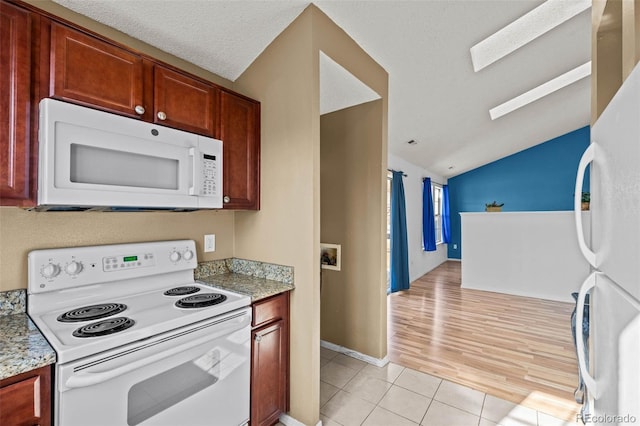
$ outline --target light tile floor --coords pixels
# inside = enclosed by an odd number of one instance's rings
[[[322,347],[321,351],[320,392],[320,413],[323,426],[413,426],[417,425],[432,426],[566,426],[575,424],[554,418],[538,411],[503,400],[473,389],[417,371],[391,363],[381,368]]]

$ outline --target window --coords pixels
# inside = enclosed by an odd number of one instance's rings
[[[431,187],[432,191],[432,195],[434,212],[434,223],[436,240],[436,244],[442,244],[442,210],[443,190],[442,186],[438,184],[432,183]]]

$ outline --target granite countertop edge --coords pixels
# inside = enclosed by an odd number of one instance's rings
[[[252,303],[288,291],[295,290],[295,284],[278,281],[237,273],[228,273],[216,274],[198,278],[198,281],[210,286],[232,291],[250,296]]]
[[[47,341],[25,312],[16,314],[0,316],[0,361],[0,380],[56,363],[56,354]]]

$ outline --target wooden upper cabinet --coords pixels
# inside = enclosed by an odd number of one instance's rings
[[[31,156],[35,154],[35,141],[31,141],[30,132],[31,58],[31,28],[32,22],[30,12],[3,1],[0,4],[0,66],[2,73],[0,83],[0,204],[22,205],[31,198],[34,186],[30,175],[36,171],[31,168]]]
[[[144,59],[140,55],[63,25],[53,22],[51,28],[51,96],[120,114],[212,137],[217,123],[215,114],[218,101],[218,90],[215,86],[190,77]]]
[[[75,101],[132,117],[143,117],[143,110],[135,107],[149,108],[144,102],[143,85],[143,64],[140,56],[83,33],[54,22],[51,26],[51,95],[56,98]]]
[[[221,95],[220,131],[219,137],[223,142],[223,186],[224,208],[231,209],[259,209],[260,193],[260,103],[222,90]]]
[[[75,25],[58,21],[55,17],[40,13],[31,5],[18,6],[1,0],[0,53],[2,75],[0,83],[0,204],[29,207],[36,205],[38,104],[42,98],[50,97],[223,140],[224,159],[223,183],[224,209],[260,209],[260,103],[175,68]]]
[[[210,85],[173,71],[159,65],[154,66],[154,113],[153,122],[213,137],[216,125],[216,115],[218,104],[219,89],[214,86]]]

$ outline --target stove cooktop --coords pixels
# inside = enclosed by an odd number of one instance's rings
[[[92,304],[84,307],[80,306],[70,311],[68,307],[37,314],[30,313],[30,316],[43,333],[58,354],[58,362],[65,362],[149,337],[161,333],[190,325],[250,305],[250,297],[216,288],[194,281],[188,285],[198,290],[193,296],[166,296],[165,292],[176,286],[118,298],[111,298],[109,302],[104,304]],[[187,308],[176,306],[177,301],[200,295],[196,301],[201,299],[218,301],[218,303],[206,306]],[[110,323],[116,318],[124,318],[129,319],[123,325]],[[61,321],[60,318],[72,317],[75,321]],[[89,313],[96,313],[100,318],[91,319]],[[107,312],[112,312],[103,316]]]
[[[29,254],[28,313],[56,352],[60,363],[64,363],[181,328],[185,328],[206,320],[249,306],[250,297],[194,281],[193,270],[197,265],[194,242],[188,240],[33,251]]]

